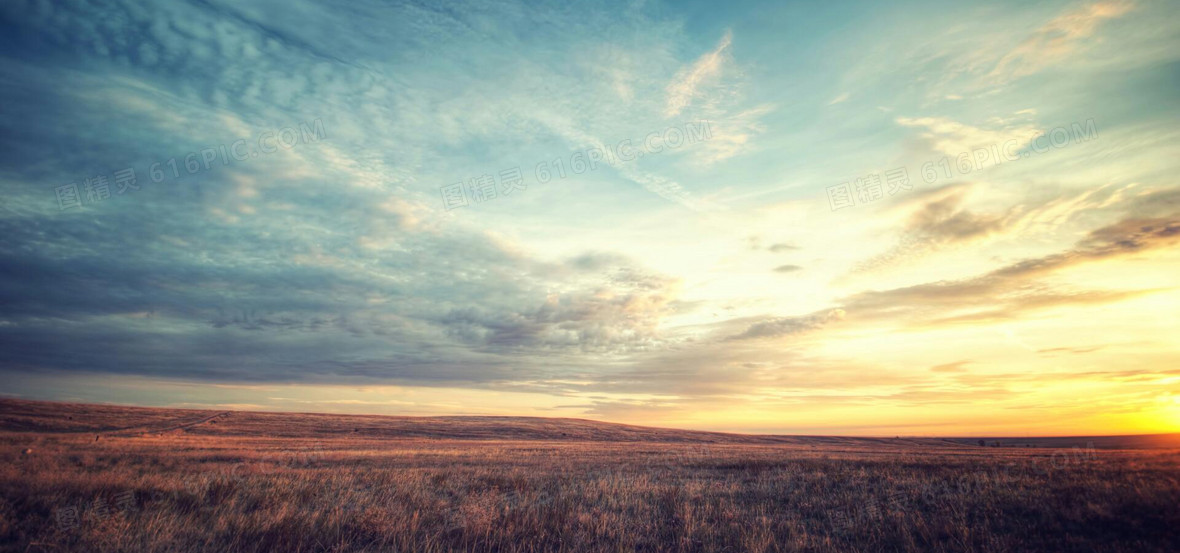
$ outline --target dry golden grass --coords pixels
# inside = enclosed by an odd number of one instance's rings
[[[1093,450],[1082,448],[983,448],[934,440],[775,439],[647,429],[568,420],[459,418],[422,419],[235,413],[227,414],[0,401],[0,542],[4,551],[735,551],[1180,551],[1180,461],[1175,450]]]

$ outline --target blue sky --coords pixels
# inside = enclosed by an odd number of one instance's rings
[[[542,3],[8,2],[0,8],[3,90],[0,375],[8,396],[197,407],[422,414],[453,413],[567,416],[722,430],[856,434],[947,434],[1148,432],[1180,429],[1180,356],[1175,339],[1178,207],[1176,180],[1180,30],[1175,2],[945,3]],[[497,197],[473,196],[486,174]],[[465,205],[445,203],[446,188],[459,191]],[[500,173],[516,168],[522,178],[511,187]]]

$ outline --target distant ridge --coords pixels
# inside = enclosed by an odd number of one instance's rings
[[[0,432],[77,433],[127,437],[179,433],[196,436],[258,436],[324,438],[349,436],[358,438],[472,440],[650,442],[717,444],[777,444],[839,446],[911,447],[916,446],[977,450],[981,439],[989,448],[997,442],[1006,447],[1180,448],[1180,434],[1163,435],[1045,438],[884,438],[824,436],[755,435],[647,427],[582,419],[502,416],[404,416],[197,410],[7,399],[0,399]]]

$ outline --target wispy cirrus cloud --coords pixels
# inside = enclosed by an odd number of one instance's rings
[[[704,153],[694,156],[694,162],[709,165],[731,158],[748,149],[752,138],[766,130],[762,120],[774,107],[768,104],[745,106],[742,97],[742,76],[730,52],[733,39],[732,31],[727,30],[713,50],[703,55],[693,63],[680,69],[665,89],[664,117],[670,118],[691,112],[695,118],[710,120],[712,138],[702,146]]]
[[[1084,48],[1087,39],[1092,38],[1103,23],[1123,16],[1135,8],[1135,3],[1128,0],[1112,0],[1091,3],[1068,11],[1052,19],[999,60],[987,76],[993,83],[1001,83],[1036,73],[1065,59]]]
[[[732,32],[727,30],[714,49],[703,55],[690,65],[681,69],[666,87],[666,106],[663,114],[669,118],[679,115],[699,98],[710,96],[713,91],[707,90],[718,81],[726,67],[732,60],[729,50],[732,43]]]
[[[1037,136],[1038,130],[1023,113],[1007,118],[992,118],[987,126],[977,126],[968,124],[945,117],[899,117],[895,119],[896,123],[904,127],[923,129],[920,135],[932,151],[954,157],[960,154],[968,153],[977,148],[989,148],[1009,144],[1015,149],[1023,148]]]

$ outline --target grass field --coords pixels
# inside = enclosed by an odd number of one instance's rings
[[[1009,440],[1011,447],[980,447],[974,440],[880,439],[746,436],[635,427],[578,420],[480,417],[416,418],[192,411],[46,403],[0,400],[0,542],[4,551],[734,551],[1128,551],[1180,551],[1180,465],[1176,437],[1049,440],[1053,447],[1039,446],[1036,440]]]

